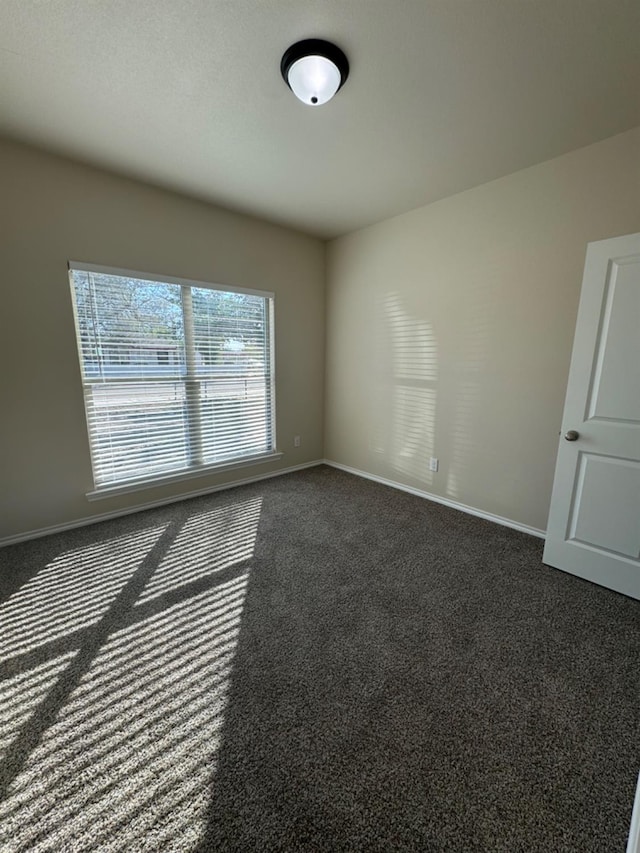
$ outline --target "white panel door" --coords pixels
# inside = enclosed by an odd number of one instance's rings
[[[589,243],[587,253],[543,560],[546,564],[572,573],[640,600],[640,234]]]

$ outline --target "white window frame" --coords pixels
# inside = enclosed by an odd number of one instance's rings
[[[271,451],[224,462],[193,465],[174,472],[149,475],[117,483],[98,486],[85,494],[88,499],[93,500],[147,489],[165,484],[184,481],[214,473],[220,473],[280,459],[284,455],[277,450],[276,435],[275,342],[275,296],[273,292],[212,283],[203,281],[81,262],[69,260],[68,265],[79,359],[82,379],[84,402],[86,381],[81,343],[78,333],[79,327],[76,308],[75,286],[71,275],[72,271],[102,274],[187,287],[207,289],[225,293],[234,293],[256,296],[266,299],[268,307],[268,319],[266,332],[270,365],[270,421]],[[92,446],[89,434],[89,414],[85,406],[87,433],[93,473],[95,469]]]

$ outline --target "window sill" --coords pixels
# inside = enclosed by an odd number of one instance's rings
[[[278,460],[283,456],[283,452],[271,452],[224,463],[209,465],[187,470],[168,475],[109,486],[99,488],[86,494],[88,500],[93,501],[120,495],[149,489],[160,486],[186,481],[208,475],[221,473],[250,466]]]

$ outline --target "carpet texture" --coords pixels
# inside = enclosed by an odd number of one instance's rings
[[[324,466],[0,550],[0,850],[6,851],[492,851],[624,852],[640,759],[640,603],[541,565],[542,541],[326,467]]]

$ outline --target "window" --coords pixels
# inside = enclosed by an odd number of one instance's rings
[[[275,453],[272,337],[273,333],[273,295],[264,292],[222,289],[216,286],[70,263],[70,274],[95,488],[101,490],[203,471],[213,466],[260,460]]]

